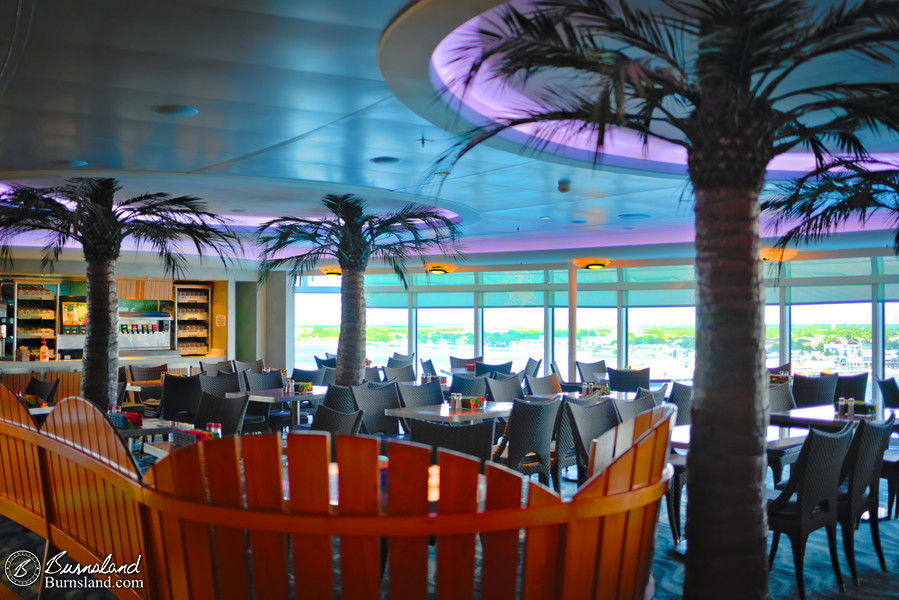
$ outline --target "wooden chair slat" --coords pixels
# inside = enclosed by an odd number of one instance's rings
[[[206,472],[210,503],[239,507],[244,505],[240,466],[240,437],[232,436],[206,443],[205,448]],[[232,600],[241,600],[251,596],[249,569],[246,558],[247,548],[246,539],[247,533],[243,528],[214,526],[212,530],[218,570],[218,589],[223,599]]]
[[[474,583],[475,536],[470,533],[463,533],[459,535],[450,535],[438,536],[436,553],[437,557],[437,600],[450,600],[458,598],[468,598],[472,596]],[[440,450],[438,454],[438,463],[440,467],[440,498],[438,502],[438,514],[446,514],[475,512],[477,508],[477,490],[480,465],[479,461],[455,452]]]
[[[161,514],[159,520],[159,530],[162,540],[161,554],[169,565],[167,585],[171,591],[172,595],[176,597],[190,589],[187,568],[187,558],[184,553],[184,546],[179,519],[171,515]],[[170,460],[164,460],[157,463],[153,466],[155,485],[160,491],[175,494],[175,461],[181,457],[172,456]]]
[[[326,516],[330,513],[329,475],[330,451],[330,435],[326,432],[311,432],[307,434],[293,434],[288,437],[287,452],[289,475],[289,504],[292,511]],[[332,536],[295,535],[291,537],[295,582],[301,582],[303,594],[311,598],[331,598],[333,590],[333,561]]]
[[[527,528],[525,543],[524,585],[522,596],[524,600],[549,600],[557,597],[558,581],[558,562],[563,557],[557,552],[560,526],[538,526]],[[537,507],[560,503],[560,499],[550,488],[529,481],[528,492],[528,507]]]
[[[241,441],[243,452],[247,502],[248,508],[260,508],[272,510],[284,510],[282,479],[280,435],[272,434],[253,436],[245,436]],[[250,530],[250,537],[254,582],[257,598],[288,598],[288,588],[287,536],[281,533]]]
[[[209,529],[207,524],[181,520],[181,537],[184,544],[184,554],[187,559],[187,569],[189,576],[191,598],[198,600],[213,600],[218,597],[216,591],[215,568]],[[206,444],[191,444],[180,452],[178,458],[173,464],[173,480],[177,495],[201,502],[206,502],[206,491],[203,452]]]
[[[339,515],[374,515],[378,513],[380,501],[380,476],[378,464],[379,439],[375,438],[339,436],[337,440]],[[342,597],[347,600],[364,600],[379,598],[380,563],[380,539],[370,536],[349,537],[343,536],[340,541]]]
[[[519,531],[513,530],[500,532],[489,532],[481,534],[482,556],[481,578],[482,582],[482,598],[499,599],[515,597],[517,574],[519,561],[518,556]],[[523,487],[521,477],[516,473],[504,467],[488,463],[485,468],[486,482],[485,510],[495,510],[521,507]]]
[[[388,457],[391,465],[388,470],[387,491],[388,497],[387,512],[392,515],[427,514],[429,510],[428,493],[428,484],[431,450],[430,446],[392,443],[388,446]],[[390,597],[414,600],[427,598],[428,585],[428,538],[424,536],[417,537],[392,537],[389,541],[389,561],[390,573],[402,573],[401,577],[390,577]]]
[[[0,381],[11,389],[14,393],[19,391],[23,391],[32,377],[40,378],[39,374],[31,372],[32,373],[6,373],[0,374]]]

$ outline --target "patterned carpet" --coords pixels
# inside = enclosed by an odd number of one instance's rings
[[[842,539],[838,538],[840,562],[847,588],[846,595],[839,592],[831,569],[825,533],[822,529],[810,535],[805,560],[805,577],[807,598],[816,600],[841,599],[883,600],[899,598],[899,520],[881,521],[880,532],[889,572],[881,573],[871,542],[869,526],[864,522],[856,533],[856,557],[861,587],[852,586],[842,548]],[[681,599],[684,568],[682,557],[675,552],[663,503],[662,511],[656,537],[656,549],[653,572],[656,583],[656,600]],[[782,538],[770,580],[771,596],[776,599],[797,598],[791,548],[788,539]],[[26,549],[42,557],[43,539],[0,516],[0,565],[14,550]],[[112,594],[105,592],[78,590],[57,590],[50,593],[51,599],[86,600],[115,598]],[[32,599],[37,597],[37,588],[15,588],[4,577],[0,578],[7,589],[0,589],[0,599],[9,596],[3,592],[12,592],[13,597]],[[563,497],[574,492],[574,483],[563,483]],[[886,498],[885,484],[880,497]]]

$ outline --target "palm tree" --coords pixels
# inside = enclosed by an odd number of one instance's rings
[[[761,203],[762,210],[773,214],[775,226],[787,225],[787,229],[776,243],[782,248],[823,238],[833,233],[838,225],[855,217],[864,222],[876,212],[886,212],[896,229],[894,236],[894,252],[899,253],[899,168],[888,164],[847,164],[843,161],[836,161],[782,186],[782,193]]]
[[[899,35],[899,3],[895,0],[863,0],[822,9],[807,0],[662,0],[661,8],[641,10],[619,0],[617,8],[602,0],[539,0],[528,14],[508,6],[459,49],[457,59],[471,65],[462,83],[470,89],[477,77],[497,78],[501,84],[524,88],[539,106],[510,112],[472,130],[444,156],[438,169],[446,172],[470,149],[514,127],[529,124],[560,139],[573,134],[595,134],[598,164],[607,129],[614,126],[635,132],[645,140],[657,138],[684,148],[694,196],[697,282],[696,362],[691,447],[688,459],[688,505],[685,598],[767,598],[765,481],[767,405],[763,337],[763,294],[759,255],[759,198],[771,159],[795,148],[812,152],[819,168],[838,160],[856,164],[868,156],[860,132],[877,127],[894,134],[899,128],[896,82],[845,83],[845,72],[822,71],[813,78],[799,76],[803,67],[828,61],[833,55],[853,54],[872,63],[892,64]],[[537,141],[532,146],[542,150],[554,142]]]
[[[365,367],[366,319],[364,288],[364,272],[372,258],[384,260],[406,286],[406,263],[414,253],[420,255],[435,249],[444,254],[451,252],[459,236],[458,226],[442,213],[432,208],[410,204],[396,212],[378,215],[365,213],[365,200],[353,195],[329,195],[322,198],[322,203],[334,216],[319,220],[289,217],[282,217],[263,224],[259,229],[259,240],[263,250],[259,281],[264,281],[272,270],[287,267],[292,278],[304,274],[323,262],[336,259],[341,269],[341,318],[337,357],[336,384],[353,385],[361,383]],[[280,256],[297,244],[308,246],[304,252],[290,256]]]
[[[118,301],[116,293],[116,263],[124,240],[129,239],[153,249],[162,261],[166,272],[176,276],[182,274],[186,265],[182,242],[192,245],[199,254],[210,248],[225,262],[227,253],[240,243],[221,218],[206,211],[204,203],[197,198],[186,196],[173,197],[164,193],[148,193],[124,200],[116,200],[115,195],[122,188],[114,178],[75,178],[56,188],[17,187],[0,194],[0,257],[6,265],[12,260],[11,243],[17,234],[40,231],[49,235],[43,249],[42,268],[52,268],[66,246],[73,242],[81,245],[86,265],[86,329],[81,386],[81,395],[104,409],[116,403],[118,376]]]

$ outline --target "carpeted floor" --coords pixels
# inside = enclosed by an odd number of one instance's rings
[[[899,594],[899,520],[880,521],[880,532],[889,573],[881,573],[871,542],[869,528],[865,522],[856,532],[856,556],[861,587],[852,587],[840,539],[840,561],[847,587],[847,594],[840,594],[831,569],[825,534],[823,530],[813,533],[809,538],[805,562],[806,595],[809,599],[820,600],[832,599],[897,600]],[[675,552],[663,503],[662,511],[656,537],[656,548],[653,572],[656,583],[656,600],[681,599],[684,570],[683,558]],[[771,596],[776,599],[797,598],[791,548],[788,539],[782,538],[770,580]],[[30,550],[41,557],[43,552],[43,539],[0,516],[0,564],[4,564],[10,553],[22,549]],[[115,598],[111,593],[80,590],[56,590],[49,595],[51,599],[88,600]],[[0,590],[0,598],[9,596],[8,592],[21,598],[36,598],[37,587],[17,588],[11,585],[4,576],[1,581],[8,587]],[[574,483],[564,483],[563,497],[574,493]],[[886,498],[885,484],[880,497]]]

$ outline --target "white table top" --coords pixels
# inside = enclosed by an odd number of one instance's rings
[[[421,407],[413,407],[386,409],[384,415],[395,417],[447,423],[473,422],[490,419],[508,417],[513,406],[513,402],[487,402],[485,410],[467,409],[452,409],[448,403]]]

